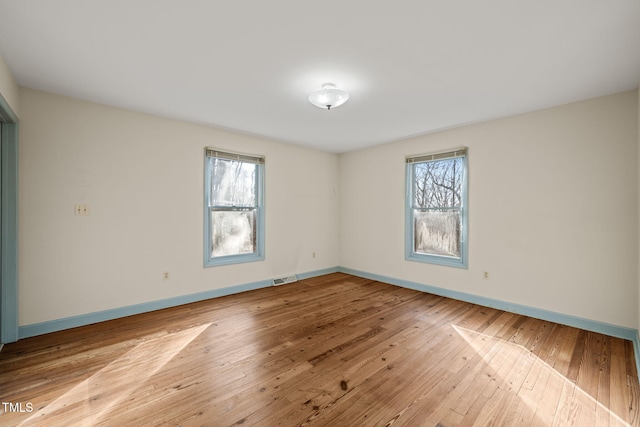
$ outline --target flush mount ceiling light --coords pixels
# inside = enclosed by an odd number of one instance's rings
[[[327,83],[322,86],[322,90],[314,92],[308,98],[310,103],[320,108],[326,108],[328,111],[332,108],[336,108],[344,104],[349,99],[349,95],[347,92],[337,89],[334,84]]]

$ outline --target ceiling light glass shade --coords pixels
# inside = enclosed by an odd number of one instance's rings
[[[314,92],[308,98],[310,103],[320,108],[325,108],[329,110],[332,108],[336,108],[344,104],[349,98],[349,94],[346,92],[338,89],[332,84],[328,83],[323,85],[321,90]]]

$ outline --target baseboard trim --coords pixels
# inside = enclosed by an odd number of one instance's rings
[[[338,272],[424,292],[540,319],[620,338],[629,340],[633,343],[637,369],[640,374],[640,336],[638,330],[528,306],[517,304],[406,280],[376,274],[339,266],[296,274],[299,280],[315,277]],[[154,301],[59,319],[21,326],[17,329],[19,339],[27,338],[119,318],[229,295],[272,286],[272,279],[259,281]]]
[[[640,338],[638,330],[574,316],[509,302],[494,299],[424,284],[366,272],[344,267],[339,267],[340,272],[368,279],[450,298],[535,318],[604,334],[610,336],[626,339],[633,343],[635,360],[638,373],[640,374]]]
[[[316,277],[328,274],[335,273],[340,271],[340,267],[336,266],[334,267],[333,267],[302,273],[297,274],[298,281],[299,280],[303,280],[309,278]]]
[[[341,272],[406,288],[412,289],[488,307],[531,317],[604,334],[633,341],[637,335],[637,330],[588,319],[518,304],[475,295],[410,281],[390,277],[347,268],[340,268]]]
[[[636,364],[637,372],[640,379],[640,337],[638,331],[636,330],[635,336],[633,340],[632,339],[634,349],[634,353]]]
[[[21,339],[77,327],[128,316],[148,312],[204,300],[271,286],[271,280],[264,280],[255,282],[202,292],[160,300],[143,303],[117,308],[100,311],[22,326],[19,327],[19,338]]]
[[[18,329],[18,338],[22,339],[100,322],[162,309],[234,294],[272,286],[272,280],[268,279],[244,284],[175,297],[106,310],[21,326]],[[330,268],[296,274],[299,279],[309,278],[337,272],[339,267]]]

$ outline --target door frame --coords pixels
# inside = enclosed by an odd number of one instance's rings
[[[0,130],[1,134],[0,155],[0,195],[1,199],[0,214],[0,344],[18,341],[18,118],[2,95],[0,95]]]

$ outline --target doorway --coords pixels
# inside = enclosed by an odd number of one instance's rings
[[[0,94],[0,344],[12,342],[18,340],[18,200],[18,122],[17,117],[4,98]]]

